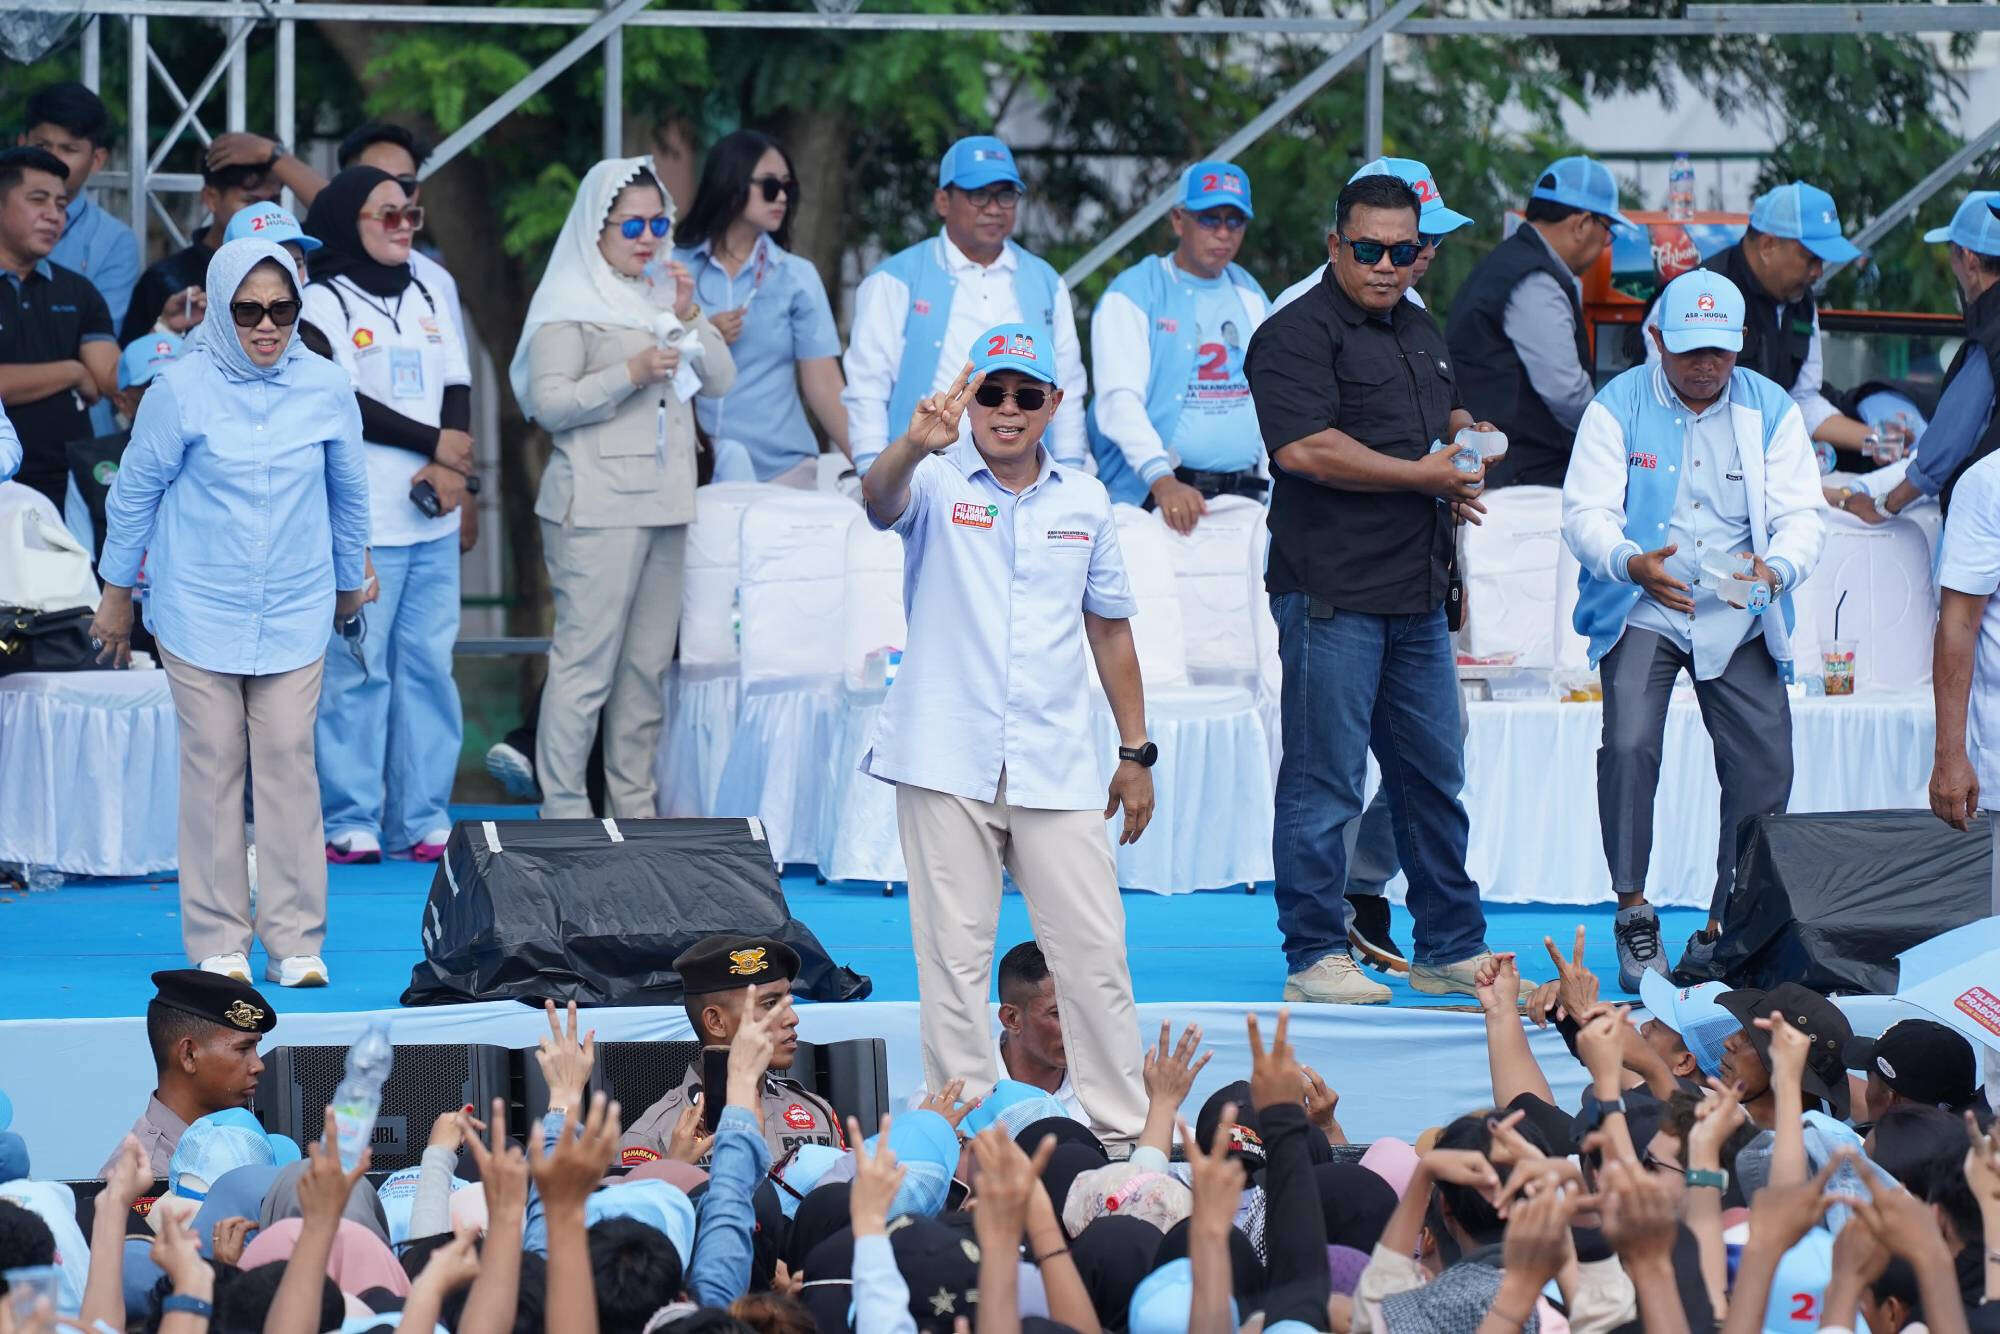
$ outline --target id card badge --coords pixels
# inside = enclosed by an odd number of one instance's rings
[[[415,399],[423,397],[424,389],[422,359],[419,351],[412,348],[392,348],[390,364],[391,394],[395,399]]]

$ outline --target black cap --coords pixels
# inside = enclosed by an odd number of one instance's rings
[[[1255,1107],[1246,1081],[1238,1081],[1215,1091],[1205,1103],[1197,1118],[1196,1133],[1198,1142],[1204,1150],[1212,1150],[1224,1106],[1233,1101],[1236,1105],[1235,1123],[1229,1146],[1230,1153],[1241,1161],[1247,1174],[1255,1174],[1266,1165],[1266,1152]]]
[[[908,1214],[891,1228],[889,1238],[898,1269],[910,1290],[909,1311],[920,1331],[951,1331],[958,1316],[977,1320],[979,1248],[969,1232],[936,1219]]]
[[[268,1001],[251,985],[227,975],[210,973],[197,969],[176,969],[152,973],[152,980],[157,990],[153,1002],[234,1031],[266,1034],[275,1027],[278,1017]]]
[[[792,948],[774,939],[742,935],[724,934],[707,937],[677,956],[672,966],[681,977],[685,994],[701,995],[740,990],[747,986],[795,979],[801,966],[799,956]]]
[[[1846,1119],[1851,1107],[1843,1052],[1854,1037],[1845,1016],[1829,999],[1797,983],[1788,982],[1769,989],[1738,989],[1717,996],[1717,1003],[1740,1021],[1744,1033],[1768,1068],[1770,1034],[1752,1021],[1776,1011],[1811,1040],[1802,1080],[1804,1092],[1822,1099],[1838,1119]]]
[[[1961,1112],[1978,1097],[1977,1059],[1971,1045],[1960,1033],[1943,1023],[1926,1019],[1905,1019],[1891,1026],[1879,1039],[1854,1038],[1845,1045],[1844,1060],[1849,1069],[1863,1070],[1882,1079],[1895,1092],[1911,1101]]]

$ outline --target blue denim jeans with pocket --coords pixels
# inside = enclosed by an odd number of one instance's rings
[[[1449,965],[1484,952],[1484,919],[1478,889],[1465,868],[1469,823],[1462,801],[1464,761],[1454,656],[1443,610],[1408,615],[1378,615],[1335,609],[1300,592],[1272,596],[1282,664],[1282,757],[1276,789],[1274,840],[1275,897],[1288,972],[1300,972],[1329,955],[1348,950],[1347,857],[1343,830],[1363,809],[1367,754],[1371,747],[1380,765],[1398,855],[1408,878],[1415,963]]]

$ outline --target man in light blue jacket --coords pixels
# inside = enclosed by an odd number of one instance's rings
[[[1817,467],[1799,408],[1782,386],[1734,364],[1743,342],[1744,297],[1736,286],[1718,272],[1697,269],[1669,283],[1647,332],[1662,354],[1658,364],[1631,369],[1607,384],[1584,412],[1563,491],[1563,536],[1582,567],[1574,623],[1603,679],[1604,727],[1598,762],[1598,803],[1607,860],[1619,906],[1614,928],[1622,987],[1635,992],[1643,971],[1666,972],[1656,915],[1644,892],[1665,723],[1675,679],[1687,670],[1715,749],[1723,796],[1717,878],[1705,928],[1692,937],[1678,970],[1701,976],[1710,963],[1733,878],[1736,831],[1744,818],[1786,809],[1794,769],[1786,679],[1790,674],[1791,589],[1811,573],[1824,541]],[[1745,568],[1718,575],[1712,568],[1741,555]]]

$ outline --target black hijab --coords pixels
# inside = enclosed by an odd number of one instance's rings
[[[367,253],[359,233],[359,218],[370,194],[382,183],[396,180],[390,174],[371,166],[354,166],[340,172],[313,200],[304,222],[304,231],[324,243],[307,257],[309,276],[316,282],[343,275],[364,291],[383,298],[398,297],[414,279],[409,263],[391,266],[376,261]]]
[[[1127,1326],[1130,1297],[1140,1282],[1152,1269],[1163,1238],[1159,1229],[1143,1219],[1127,1215],[1108,1214],[1095,1219],[1071,1241],[1071,1254],[1104,1330],[1122,1330]]]
[[[783,1257],[790,1271],[796,1275],[805,1269],[807,1258],[818,1245],[836,1233],[849,1228],[851,1182],[834,1182],[815,1187],[800,1203],[791,1222]]]
[[[1344,1245],[1370,1255],[1398,1204],[1397,1192],[1381,1176],[1357,1164],[1325,1163],[1313,1168],[1329,1245]]]

